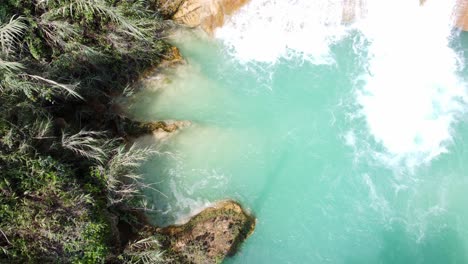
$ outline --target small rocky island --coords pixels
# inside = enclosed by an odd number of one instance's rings
[[[254,230],[256,222],[255,218],[249,214],[236,202],[228,200],[219,202],[214,204],[193,217],[185,224],[156,229],[157,234],[163,237],[161,240],[168,253],[169,258],[175,263],[221,263],[226,257],[234,255],[237,251],[240,245]]]

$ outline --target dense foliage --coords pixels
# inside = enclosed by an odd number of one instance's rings
[[[142,184],[134,169],[154,150],[124,146],[125,131],[119,130],[119,113],[114,101],[120,95],[129,92],[127,88],[142,70],[159,63],[169,46],[161,39],[162,23],[155,12],[150,11],[146,0],[3,0],[0,6],[0,263],[87,263],[157,261],[160,257],[156,241],[148,240],[136,242],[124,251],[116,226],[123,221],[131,227],[135,217],[124,213],[136,205]]]

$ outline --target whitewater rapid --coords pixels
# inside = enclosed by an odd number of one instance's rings
[[[282,59],[290,59],[299,57],[314,64],[334,64],[335,59],[330,49],[344,38],[354,32],[358,32],[354,42],[354,52],[362,55],[362,62],[366,69],[355,81],[355,100],[360,109],[359,113],[351,113],[354,119],[362,118],[366,120],[368,132],[374,140],[382,145],[385,150],[365,150],[373,153],[373,156],[390,166],[404,166],[411,168],[428,162],[446,151],[452,139],[452,129],[466,109],[467,94],[465,83],[457,76],[464,61],[450,46],[451,37],[455,34],[453,13],[457,1],[433,0],[421,5],[420,1],[397,0],[389,1],[380,0],[356,1],[326,0],[252,0],[226,23],[223,27],[216,31],[215,36],[225,44],[230,54],[241,63],[271,65]],[[367,138],[353,139],[353,146],[361,151]],[[354,21],[345,21],[351,17]]]

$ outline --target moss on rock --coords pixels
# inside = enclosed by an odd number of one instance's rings
[[[172,263],[221,263],[226,257],[234,255],[243,241],[255,230],[256,219],[245,211],[237,202],[228,200],[219,202],[207,208],[190,219],[186,224],[161,228],[156,231],[162,236],[163,247],[168,251],[168,257],[172,259]]]

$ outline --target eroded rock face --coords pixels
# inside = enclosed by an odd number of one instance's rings
[[[194,263],[199,264],[219,263],[228,256],[233,255],[237,250],[239,246],[254,230],[256,221],[255,218],[246,213],[239,204],[233,201],[222,201],[204,210],[200,213],[190,219],[186,224],[177,226],[172,226],[160,229],[157,232],[163,236],[163,244],[174,263]]]
[[[190,27],[196,27],[201,26],[206,32],[211,33],[218,27],[223,26],[226,16],[232,15],[232,14],[248,2],[248,0],[185,0],[180,6],[178,10],[173,17],[175,21]]]
[[[456,23],[457,27],[463,30],[464,31],[468,31],[468,0],[459,0],[457,4],[456,10],[455,13],[457,17],[457,19]]]

